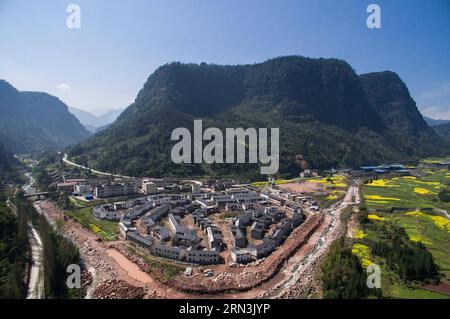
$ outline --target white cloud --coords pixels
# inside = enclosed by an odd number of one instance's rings
[[[435,119],[450,119],[450,82],[442,82],[435,85],[427,91],[423,93],[416,98],[416,102],[420,109],[422,114]]]
[[[59,84],[55,87],[59,90],[64,91],[70,91],[71,89],[71,88],[68,84],[60,83],[62,84]]]
[[[434,119],[439,119],[450,120],[450,109],[441,107],[432,106],[430,107],[422,107],[420,112],[424,115]]]
[[[450,82],[448,83],[444,83],[434,87],[434,88],[427,92],[426,92],[419,96],[419,99],[425,100],[436,99],[444,97],[448,97],[450,94]]]

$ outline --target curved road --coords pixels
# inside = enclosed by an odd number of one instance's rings
[[[110,176],[121,178],[134,178],[134,177],[123,175],[111,174],[111,173],[99,171],[94,169],[90,168],[84,166],[68,160],[68,155],[66,154],[64,154],[63,158],[63,162],[71,166],[77,167],[85,170],[89,170],[94,173],[99,175]]]
[[[28,226],[29,227],[28,234],[30,238],[30,244],[32,255],[32,260],[29,275],[27,299],[44,299],[44,282],[43,249],[43,245],[40,237],[38,233],[31,223],[29,223]]]

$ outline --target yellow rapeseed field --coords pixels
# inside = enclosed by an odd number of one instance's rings
[[[441,216],[433,215],[429,215],[419,211],[413,211],[405,213],[405,215],[410,216],[421,218],[428,219],[433,222],[433,224],[437,227],[442,229],[445,230],[450,233],[450,220],[447,219]]]
[[[423,188],[414,188],[414,192],[418,194],[423,195],[435,194],[435,193],[430,191],[430,190]]]
[[[369,214],[368,217],[369,220],[373,220],[384,221],[385,219],[384,217],[380,217],[380,216],[373,214]]]
[[[385,197],[377,195],[365,195],[364,198],[367,199],[372,200],[389,201],[400,201],[400,199],[399,198],[389,197]]]
[[[366,200],[366,203],[371,204],[388,204],[391,202],[387,201],[373,200]]]
[[[373,180],[365,185],[375,187],[400,187],[400,185],[398,185],[390,183],[390,181],[383,179],[379,179],[377,180]]]
[[[94,224],[90,224],[90,226],[91,230],[95,233],[99,233],[101,230],[101,228]]]
[[[371,257],[371,251],[370,247],[357,243],[359,244],[354,244],[352,247],[352,253],[356,255],[360,260],[363,267],[366,268],[371,264],[372,264]]]
[[[414,235],[409,237],[411,241],[416,242],[420,242],[426,245],[432,245],[432,243],[423,237],[419,235]]]
[[[353,237],[358,239],[362,239],[366,237],[368,235],[366,234],[365,234],[363,230],[358,230],[360,231],[354,231],[354,235]]]

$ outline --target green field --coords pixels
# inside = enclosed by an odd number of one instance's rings
[[[390,296],[394,298],[407,299],[450,299],[450,296],[448,296],[431,291],[419,288],[409,288],[395,283],[390,291]]]
[[[117,239],[118,230],[118,226],[117,222],[108,221],[104,220],[98,220],[93,216],[91,207],[84,207],[84,208],[73,210],[66,210],[65,213],[67,216],[73,219],[84,227],[95,233],[105,240],[110,241]]]
[[[366,205],[369,210],[369,215],[374,223],[381,222],[378,218],[388,222],[392,222],[403,227],[411,241],[421,241],[432,254],[435,262],[439,267],[442,277],[440,281],[450,283],[450,221],[439,209],[450,211],[450,203],[440,201],[437,195],[442,189],[448,189],[450,181],[450,174],[448,170],[438,169],[425,169],[418,171],[417,177],[402,177],[372,181],[364,185],[362,189]],[[448,298],[448,296],[422,289],[418,283],[408,286],[397,280],[393,273],[384,269],[386,277],[383,281],[384,286],[383,293],[390,297],[399,298]],[[381,235],[372,231],[368,231],[363,238],[379,241]],[[406,208],[406,210],[389,212],[392,207]]]
[[[398,207],[421,208],[438,208],[450,210],[450,203],[447,203],[439,201],[437,194],[442,190],[448,187],[450,180],[450,174],[448,170],[440,170],[432,171],[427,169],[423,171],[423,176],[417,177],[410,176],[402,177],[395,177],[391,179],[384,179],[374,180],[370,183],[366,183],[363,187],[363,191],[367,207]]]

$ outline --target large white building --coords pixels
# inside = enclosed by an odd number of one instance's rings
[[[91,193],[92,189],[90,185],[84,184],[78,184],[74,186],[74,189],[75,193],[80,194],[87,194]]]
[[[134,182],[125,182],[121,183],[117,183],[103,184],[99,186],[95,187],[95,192],[94,190],[95,197],[100,198],[120,196],[135,194],[137,191],[136,183]]]

